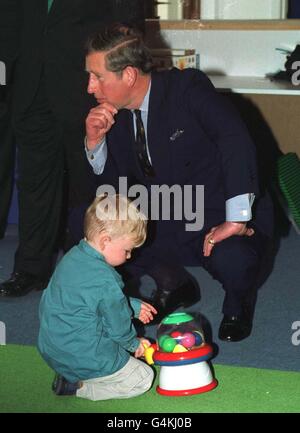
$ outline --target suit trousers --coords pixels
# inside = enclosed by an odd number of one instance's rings
[[[256,227],[253,237],[239,236],[233,236],[215,245],[210,257],[203,257],[203,250],[204,234],[185,245],[179,245],[176,240],[176,236],[159,237],[150,245],[133,252],[132,260],[127,263],[120,270],[125,278],[139,277],[146,273],[154,279],[158,290],[172,291],[187,283],[191,277],[184,266],[201,266],[205,269],[217,280],[222,284],[225,294],[222,311],[225,315],[234,316],[242,314],[245,303],[252,302],[256,295],[257,282],[263,261],[264,252],[269,242],[269,238],[262,234]]]
[[[240,236],[233,236],[215,245],[209,258],[202,257],[202,266],[217,280],[222,284],[225,294],[222,310],[224,315],[233,316],[237,316],[245,313],[245,306],[248,310],[253,312],[255,304],[260,274],[262,270],[264,254],[267,250],[270,240],[257,229],[252,237]]]
[[[0,150],[0,239],[4,236],[7,222],[12,192],[14,173],[14,166],[15,144],[14,136],[11,123],[11,118],[10,107],[7,96],[7,92],[0,87],[1,96],[0,101],[0,135],[1,139]]]
[[[60,245],[68,213],[85,200],[87,206],[94,198],[96,186],[90,172],[83,145],[84,129],[84,120],[82,126],[68,124],[57,117],[49,105],[44,78],[42,75],[38,90],[32,103],[24,112],[15,114],[14,125],[16,134],[18,167],[19,231],[19,244],[15,257],[15,271],[25,271],[40,277],[48,277],[53,269],[54,261],[54,253]]]

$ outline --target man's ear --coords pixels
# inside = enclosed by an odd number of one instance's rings
[[[123,71],[123,77],[128,86],[129,87],[133,87],[137,79],[138,72],[137,68],[136,68],[132,66],[127,66]]]

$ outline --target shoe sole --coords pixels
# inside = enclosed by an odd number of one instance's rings
[[[46,284],[34,285],[26,289],[26,291],[14,292],[0,292],[0,297],[11,297],[9,298],[16,297],[21,297],[25,296],[32,291],[40,291],[44,290],[47,286],[47,282]]]
[[[242,338],[238,339],[235,339],[230,337],[224,338],[220,338],[220,336],[218,336],[219,340],[227,342],[238,342],[243,340],[247,338],[251,335],[251,330],[249,333],[245,334]]]

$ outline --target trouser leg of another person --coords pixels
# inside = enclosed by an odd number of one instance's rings
[[[4,237],[12,194],[14,173],[15,140],[14,139],[9,111],[9,107],[5,97],[4,90],[0,89],[3,93],[3,99],[1,95],[0,106],[0,138],[1,142],[0,149],[0,239]]]
[[[14,271],[10,279],[0,284],[0,296],[25,296],[29,291],[44,289],[47,285],[48,280],[54,264],[54,257],[61,220],[63,191],[64,167],[62,141],[62,124],[54,115],[49,106],[46,94],[44,81],[42,78],[37,93],[31,105],[24,112],[15,114],[14,119],[14,126],[17,146],[18,170],[19,230],[19,244],[15,256]]]
[[[233,236],[215,245],[210,258],[204,258],[204,266],[211,274],[215,278],[222,283],[225,294],[222,311],[224,315],[219,331],[219,338],[223,340],[232,341],[239,341],[250,335],[252,324],[252,318],[246,310],[247,302],[255,296],[256,285],[265,243],[265,237],[256,230],[254,235],[250,237]]]
[[[19,245],[15,257],[15,271],[24,271],[42,278],[46,278],[51,274],[53,255],[57,240],[62,211],[63,183],[64,170],[62,141],[62,125],[52,112],[47,99],[44,81],[41,81],[38,92],[30,108],[16,119],[15,125],[18,150],[18,164],[19,176],[18,181],[19,203]]]
[[[69,123],[66,127],[64,133],[64,143],[66,167],[67,193],[68,197],[67,210],[66,233],[66,242],[64,246],[65,251],[69,249],[80,241],[84,237],[83,226],[85,212],[96,196],[96,191],[99,181],[99,176],[95,175],[89,163],[88,163],[84,149],[85,126],[84,121],[78,121],[77,124]]]
[[[114,374],[108,376],[82,381],[82,386],[76,392],[77,397],[79,397],[95,401],[100,400],[117,399],[121,399],[133,397],[143,394],[150,389],[153,382],[154,374],[152,368],[145,363],[131,356],[125,366]]]

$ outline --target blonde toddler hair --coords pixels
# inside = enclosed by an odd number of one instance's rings
[[[84,233],[85,237],[88,241],[92,241],[98,235],[105,232],[112,238],[118,238],[124,236],[128,236],[132,238],[136,247],[140,246],[144,243],[146,238],[147,220],[144,214],[138,210],[134,203],[126,197],[119,194],[111,195],[105,194],[95,198],[93,202],[87,210],[84,219]]]

